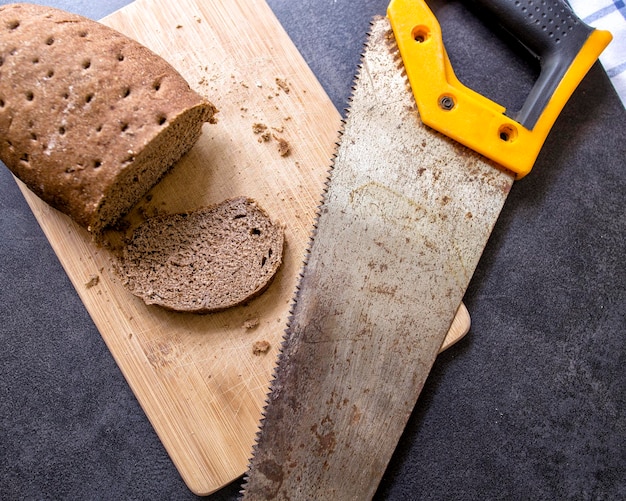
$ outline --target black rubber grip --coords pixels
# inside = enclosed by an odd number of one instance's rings
[[[539,76],[520,111],[511,117],[531,131],[546,105],[550,100],[563,76],[577,56],[593,29],[581,21],[563,0],[472,0],[479,8],[479,12],[485,12],[521,43],[532,54],[540,60],[541,70]]]

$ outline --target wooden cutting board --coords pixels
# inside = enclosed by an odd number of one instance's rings
[[[341,124],[341,117],[264,0],[176,0],[139,0],[102,21],[144,44],[172,63],[198,92],[208,98],[220,109],[218,125],[206,125],[199,143],[130,215],[183,211],[243,194],[256,199],[272,218],[286,225],[285,262],[269,290],[249,304],[216,314],[200,316],[174,313],[147,306],[126,291],[111,272],[111,255],[92,243],[86,232],[19,185],[35,215],[120,368],[188,487],[198,495],[207,495],[244,474],[290,307]],[[469,327],[469,317],[463,306],[445,346],[463,336]],[[265,341],[270,344],[267,353],[254,353],[253,345]],[[289,145],[289,152],[280,151],[280,146]]]

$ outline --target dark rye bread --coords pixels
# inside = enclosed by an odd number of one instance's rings
[[[116,270],[126,288],[149,304],[155,304],[170,310],[198,313],[219,311],[245,302],[262,293],[271,282],[282,262],[284,235],[284,227],[272,222],[267,214],[252,199],[241,197],[227,200],[215,206],[202,208],[186,213],[159,216],[148,219],[135,229],[117,264]]]
[[[186,81],[171,65],[142,45],[99,23],[59,10],[30,4],[11,4],[0,7],[0,160],[38,196],[94,233],[112,225],[134,205],[194,144],[200,136],[203,123],[214,120],[215,107],[191,89]]]

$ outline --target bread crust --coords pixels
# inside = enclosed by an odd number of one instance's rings
[[[198,139],[204,122],[213,121],[216,108],[192,89],[181,75],[167,62],[144,46],[114,30],[94,21],[56,9],[28,4],[10,4],[0,8],[0,160],[38,196],[91,231],[97,232],[114,223],[137,202]]]

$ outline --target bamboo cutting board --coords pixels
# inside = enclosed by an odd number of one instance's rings
[[[196,90],[219,107],[218,125],[206,125],[197,145],[130,215],[130,219],[154,212],[179,212],[242,194],[254,198],[276,220],[286,225],[285,261],[272,285],[264,294],[246,305],[216,314],[200,316],[168,312],[142,302],[124,290],[111,272],[111,255],[92,243],[87,233],[18,184],[120,368],[188,487],[199,496],[208,494],[239,477],[245,471],[281,339],[341,123],[340,116],[264,0],[176,0],[138,0],[102,21],[149,47],[174,65]],[[469,319],[463,306],[445,346],[467,333]],[[267,342],[270,348],[265,353],[252,350],[256,342]]]

